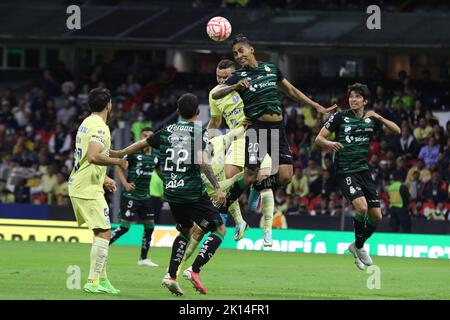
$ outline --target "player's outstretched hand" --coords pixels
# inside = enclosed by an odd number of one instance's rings
[[[124,187],[127,192],[131,192],[131,191],[135,190],[135,184],[133,183],[126,183],[124,186]]]
[[[128,167],[128,161],[124,159],[120,159],[119,162],[119,166],[124,170],[126,170]]]
[[[217,188],[219,189],[216,189],[216,195],[215,204],[219,207],[223,206],[225,204],[226,198],[225,194],[224,193],[221,188]]]
[[[234,85],[234,90],[240,90],[245,89],[249,87],[250,87],[250,82],[248,80],[244,79],[241,80],[237,83]]]
[[[332,149],[333,152],[336,152],[344,148],[342,144],[338,142],[336,142],[330,141],[328,145],[330,149]]]
[[[375,112],[371,110],[372,111],[368,111],[364,116],[364,118],[368,118],[372,117],[378,120],[382,117],[381,116]]]

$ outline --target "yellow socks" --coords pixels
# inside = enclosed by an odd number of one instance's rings
[[[274,205],[274,200],[273,191],[270,189],[266,189],[262,191],[261,190],[260,196],[261,194],[261,205],[262,213],[264,221],[264,230],[271,230],[272,228],[273,219]]]
[[[88,278],[88,282],[93,283],[98,283],[100,276],[102,276],[102,278],[106,278],[106,263],[108,255],[109,241],[105,239],[97,237],[94,237],[91,250],[90,257],[90,269]]]
[[[238,201],[234,201],[229,207],[229,211],[228,209],[229,214],[233,217],[234,220],[236,225],[238,225],[244,222],[239,205]]]

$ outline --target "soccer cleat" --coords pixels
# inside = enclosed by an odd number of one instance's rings
[[[142,266],[157,267],[158,267],[158,265],[150,260],[151,259],[139,259],[137,264]]]
[[[348,250],[352,253],[355,258],[359,258],[360,261],[365,265],[369,266],[373,264],[372,259],[364,248],[359,249],[355,247],[355,242],[354,242],[349,245]]]
[[[358,257],[356,258],[355,259],[355,265],[356,265],[358,269],[363,270],[365,270],[365,266],[366,267],[364,263],[362,263],[362,262]]]
[[[83,288],[83,291],[90,293],[95,293],[104,294],[109,293],[107,288],[105,288],[99,284],[87,283],[86,283]]]
[[[162,280],[162,286],[166,287],[169,291],[178,296],[180,296],[184,294],[177,281],[176,278],[171,278],[168,272]]]
[[[107,290],[108,290],[107,293],[115,294],[119,294],[121,291],[118,289],[114,288],[108,279],[104,279],[100,280],[99,284]]]
[[[192,267],[190,267],[183,272],[183,277],[191,282],[196,290],[202,294],[206,294],[207,292],[206,288],[203,286],[201,282],[199,273],[194,272],[192,271]]]
[[[237,241],[241,240],[243,237],[246,230],[249,229],[249,225],[244,221],[238,225],[236,225],[235,232],[234,240]]]
[[[263,237],[263,246],[266,247],[271,247],[273,243],[272,237],[272,233],[271,230],[264,230]]]

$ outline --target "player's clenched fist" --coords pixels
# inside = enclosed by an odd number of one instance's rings
[[[328,146],[333,152],[336,152],[344,148],[342,144],[338,142],[329,141]]]
[[[131,191],[135,190],[135,184],[133,183],[126,183],[125,185],[124,183],[124,187],[127,192],[131,192]]]

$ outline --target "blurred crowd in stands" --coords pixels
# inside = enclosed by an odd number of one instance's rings
[[[382,0],[375,1],[371,0],[318,0],[314,1],[300,0],[192,0],[192,6],[195,7],[218,5],[223,8],[255,8],[301,10],[324,10],[361,11],[365,11],[368,6],[375,5],[382,7],[384,11],[398,11],[402,12],[438,10],[447,11],[449,7],[448,1],[439,0],[432,3],[428,1],[422,0],[411,1],[393,0],[388,1]]]
[[[116,128],[130,128],[135,139],[143,126],[157,126],[168,121],[176,121],[176,100],[179,95],[188,90],[196,93],[206,102],[207,93],[214,85],[213,74],[209,85],[195,83],[196,78],[178,74],[174,68],[163,69],[157,73],[151,73],[148,65],[118,61],[105,63],[100,60],[92,65],[86,65],[77,80],[62,63],[51,69],[44,70],[40,80],[32,89],[20,94],[10,89],[1,92],[0,121],[0,203],[23,203],[69,205],[67,180],[73,165],[73,153],[76,131],[81,122],[89,113],[87,98],[89,90],[96,87],[108,87],[112,92],[114,97],[112,113],[109,122],[112,134]],[[386,118],[395,121],[402,129],[401,137],[380,132],[370,145],[369,160],[370,172],[380,188],[383,214],[388,203],[385,188],[394,173],[399,171],[412,197],[411,213],[413,217],[440,220],[449,220],[450,166],[450,121],[443,128],[429,106],[426,88],[435,84],[431,79],[413,87],[406,72],[401,72],[394,86],[375,79],[369,85],[372,91],[371,108]],[[332,156],[329,150],[322,150],[312,143],[326,120],[309,107],[301,106],[283,96],[282,103],[286,128],[294,157],[295,175],[288,186],[275,192],[276,210],[289,220],[289,215],[318,215],[340,216],[345,213],[348,206],[336,188]],[[325,105],[336,103],[343,109],[347,104],[345,85],[342,91],[332,96],[330,101],[318,101]],[[247,210],[246,195],[241,196],[243,211]],[[179,80],[189,78],[189,85]]]

